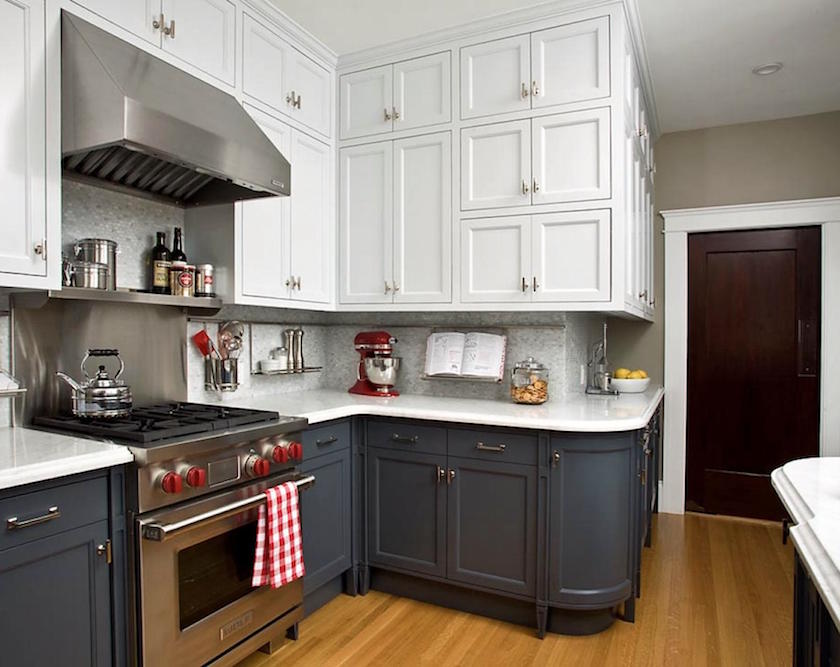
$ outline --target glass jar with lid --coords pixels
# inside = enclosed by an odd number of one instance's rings
[[[510,391],[512,400],[516,403],[527,404],[543,404],[548,398],[549,369],[531,356],[524,360],[516,363],[511,372],[511,386]]]

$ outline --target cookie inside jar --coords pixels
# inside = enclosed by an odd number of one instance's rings
[[[529,357],[524,360],[516,363],[511,372],[511,381],[510,392],[511,398],[515,403],[526,404],[542,404],[548,399],[549,369],[533,357]]]

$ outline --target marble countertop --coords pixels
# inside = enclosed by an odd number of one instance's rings
[[[277,411],[282,415],[306,417],[311,424],[358,415],[393,417],[543,430],[581,432],[610,432],[635,430],[646,426],[664,395],[663,389],[656,387],[642,394],[627,394],[603,397],[582,394],[552,399],[539,407],[495,400],[448,398],[417,395],[403,395],[393,398],[364,397],[350,394],[345,391],[316,390],[305,392],[246,398],[232,397],[223,403],[227,405]]]
[[[802,562],[819,592],[837,627],[840,628],[840,457],[816,457],[793,461],[775,470],[771,475],[772,484],[795,524],[790,529],[790,535]]]
[[[0,490],[127,463],[134,459],[126,447],[93,440],[47,432],[34,429],[5,427],[0,429]]]

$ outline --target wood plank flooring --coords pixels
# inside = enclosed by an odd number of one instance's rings
[[[277,667],[288,664],[303,665],[594,665],[790,665],[792,648],[793,550],[781,544],[781,524],[689,514],[655,516],[653,549],[644,549],[642,598],[637,602],[635,625],[618,621],[607,631],[590,637],[572,637],[549,634],[543,641],[534,637],[535,630],[372,591],[365,597],[340,596],[302,622],[299,642],[287,641],[275,655],[253,654],[238,667]]]

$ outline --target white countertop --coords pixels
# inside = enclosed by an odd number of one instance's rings
[[[25,428],[0,427],[0,489],[18,486],[127,463],[134,459],[126,447],[98,441]]]
[[[283,415],[306,417],[311,424],[359,415],[391,417],[557,431],[584,432],[610,432],[636,430],[647,425],[665,393],[661,388],[651,388],[646,393],[604,397],[581,394],[552,399],[540,406],[524,405],[495,400],[448,398],[417,395],[403,395],[392,398],[367,397],[349,394],[345,391],[316,390],[305,392],[246,398],[232,397],[223,404],[250,408],[276,411]]]
[[[837,627],[840,628],[840,457],[817,457],[793,461],[773,471],[771,478],[773,485],[795,524],[790,529],[790,534],[802,562],[819,592]]]

